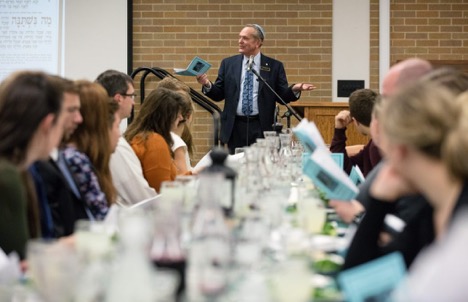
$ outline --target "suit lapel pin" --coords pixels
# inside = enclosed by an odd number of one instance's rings
[[[261,68],[259,68],[263,71],[265,71],[269,72],[270,70],[270,66],[269,68],[268,63],[265,63],[265,66],[261,66]]]

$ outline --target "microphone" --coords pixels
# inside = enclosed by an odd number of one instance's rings
[[[247,69],[245,70],[249,71],[252,70],[252,66],[254,62],[254,57],[252,54],[249,58],[248,62],[247,63]]]

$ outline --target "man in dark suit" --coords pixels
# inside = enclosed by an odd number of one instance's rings
[[[68,169],[64,160],[60,156],[60,150],[55,149],[51,154],[49,160],[45,161],[38,161],[33,164],[35,173],[31,173],[35,181],[36,189],[39,201],[43,203],[40,211],[40,215],[42,231],[43,236],[57,238],[71,235],[74,231],[74,227],[77,220],[82,219],[91,219],[90,214],[72,176]],[[80,100],[78,91],[73,81],[58,77],[53,77],[55,84],[61,87],[64,92],[62,110],[66,116],[64,127],[64,139],[68,138],[76,129],[83,119],[80,112]],[[47,229],[43,228],[47,225]]]
[[[46,194],[53,224],[53,237],[56,238],[67,236],[73,234],[76,221],[82,219],[90,219],[89,213],[87,212],[87,208],[80,194],[71,187],[74,185],[67,180],[54,159],[51,158],[47,161],[39,161],[34,164],[44,183],[45,194]]]
[[[315,89],[314,85],[306,83],[300,83],[289,86],[283,64],[279,61],[261,54],[260,49],[263,43],[265,35],[263,28],[256,24],[247,24],[239,34],[239,55],[234,56],[224,59],[221,63],[216,81],[212,84],[205,73],[196,77],[198,82],[203,85],[202,92],[215,101],[226,100],[221,118],[221,142],[228,145],[230,153],[234,153],[235,148],[249,145],[255,142],[257,138],[263,137],[263,131],[273,130],[273,126],[276,102],[280,102],[274,93],[249,70],[254,68],[260,75],[284,101],[288,103],[299,99],[301,91],[306,91]]]

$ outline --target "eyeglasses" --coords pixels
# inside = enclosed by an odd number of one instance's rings
[[[122,96],[131,97],[133,99],[138,95],[135,93],[130,94],[122,93],[121,94]]]

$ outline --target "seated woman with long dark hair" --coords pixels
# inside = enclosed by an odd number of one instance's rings
[[[142,165],[144,175],[150,186],[159,192],[162,181],[174,181],[177,174],[177,170],[171,148],[173,144],[173,140],[171,136],[171,131],[176,128],[180,121],[184,119],[182,113],[190,110],[191,104],[186,102],[183,97],[179,93],[163,88],[157,88],[150,93],[145,99],[135,120],[130,124],[125,133],[125,137],[132,147],[140,161]]]

